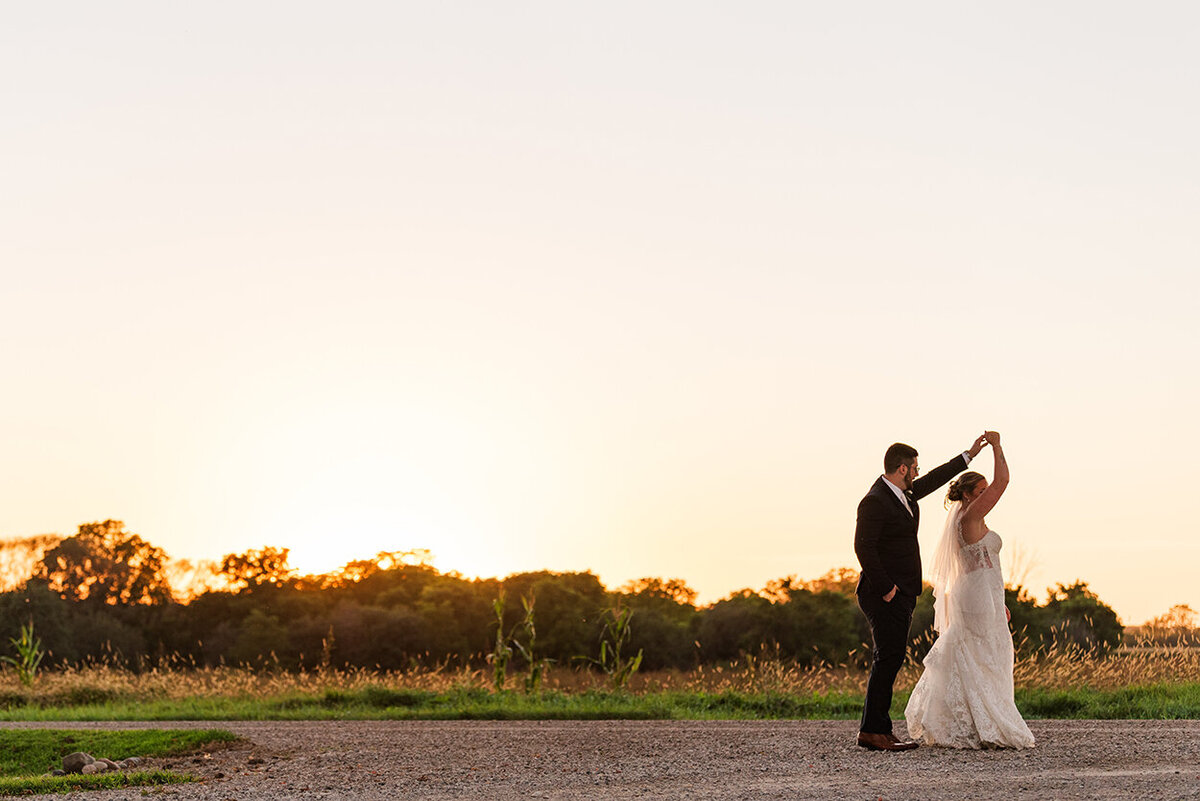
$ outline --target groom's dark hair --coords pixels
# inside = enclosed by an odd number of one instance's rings
[[[903,464],[910,464],[919,455],[916,449],[906,444],[900,443],[895,443],[886,450],[884,458],[884,471],[886,475],[894,472]]]

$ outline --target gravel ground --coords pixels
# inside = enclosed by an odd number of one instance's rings
[[[961,751],[927,748],[905,753],[868,752],[855,746],[855,721],[580,722],[344,722],[300,722],[0,724],[7,728],[50,727],[60,728],[217,727],[234,731],[246,741],[209,755],[154,761],[159,765],[193,773],[202,781],[190,785],[69,794],[98,801],[153,797],[215,801],[262,799],[626,799],[922,799],[926,801],[977,799],[1200,799],[1200,721],[1031,721],[1039,745],[1031,751]]]

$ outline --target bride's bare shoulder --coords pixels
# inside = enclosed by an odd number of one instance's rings
[[[987,533],[987,529],[981,517],[980,519],[965,513],[959,523],[963,541],[968,544],[975,544],[984,538]]]

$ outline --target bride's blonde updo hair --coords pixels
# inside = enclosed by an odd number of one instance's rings
[[[948,488],[945,505],[955,501],[962,501],[965,493],[970,491],[981,481],[986,478],[981,474],[973,471],[969,471],[964,473],[956,479],[951,482]]]

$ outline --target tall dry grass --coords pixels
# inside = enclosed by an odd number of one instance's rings
[[[177,659],[166,666],[136,672],[110,664],[96,663],[41,672],[32,691],[22,688],[13,670],[0,672],[0,695],[59,705],[122,700],[179,700],[191,698],[226,698],[259,699],[300,694],[318,695],[328,690],[355,691],[369,686],[445,692],[456,689],[491,690],[491,669],[438,666],[402,671],[327,668],[293,673],[272,665],[200,667]],[[1133,646],[1102,657],[1066,647],[1041,654],[1019,649],[1015,660],[1014,681],[1017,688],[1067,689],[1085,686],[1101,690],[1159,683],[1200,683],[1200,642],[1168,647]],[[865,692],[867,671],[855,664],[801,666],[767,652],[718,666],[701,666],[689,671],[659,671],[634,674],[628,689],[637,695],[662,692],[711,693],[783,693],[801,695],[844,693],[855,695]],[[607,678],[599,672],[555,666],[545,676],[543,688],[570,693],[607,690]],[[897,679],[897,690],[911,690],[921,673],[920,663],[910,659]],[[520,675],[510,678],[509,687],[516,690],[520,685]]]
[[[1018,689],[1038,689],[1061,690],[1084,687],[1100,690],[1165,683],[1170,684],[1200,683],[1200,638],[1190,636],[1176,646],[1160,646],[1144,641],[1120,648],[1107,655],[1101,656],[1074,645],[1058,644],[1040,653],[1028,643],[1018,642],[1014,660],[1014,686]],[[907,689],[913,686],[920,674],[920,665],[910,661],[898,679],[897,686]]]
[[[361,668],[285,671],[266,666],[236,666],[200,667],[181,664],[135,672],[122,667],[96,663],[42,672],[32,692],[23,690],[12,670],[0,673],[0,694],[13,693],[51,702],[72,698],[168,700],[209,697],[260,698],[299,694],[320,694],[327,690],[354,691],[370,686],[443,692],[460,688],[492,690],[491,670],[441,666],[402,671],[384,671]],[[865,687],[866,674],[856,668],[841,666],[803,667],[777,660],[750,657],[726,666],[700,667],[691,671],[663,671],[635,674],[627,688],[638,695],[666,691],[701,692],[762,692],[773,691],[810,694],[841,690],[856,691]],[[543,680],[543,689],[572,693],[608,690],[607,676],[596,671],[551,666]],[[508,689],[520,689],[522,677],[518,674],[509,678]]]
[[[1106,657],[1096,657],[1075,648],[1055,649],[1041,658],[1019,658],[1014,664],[1014,684],[1019,688],[1066,689],[1085,686],[1101,690],[1156,684],[1200,683],[1200,645],[1181,645],[1170,647],[1137,647],[1123,648]]]

